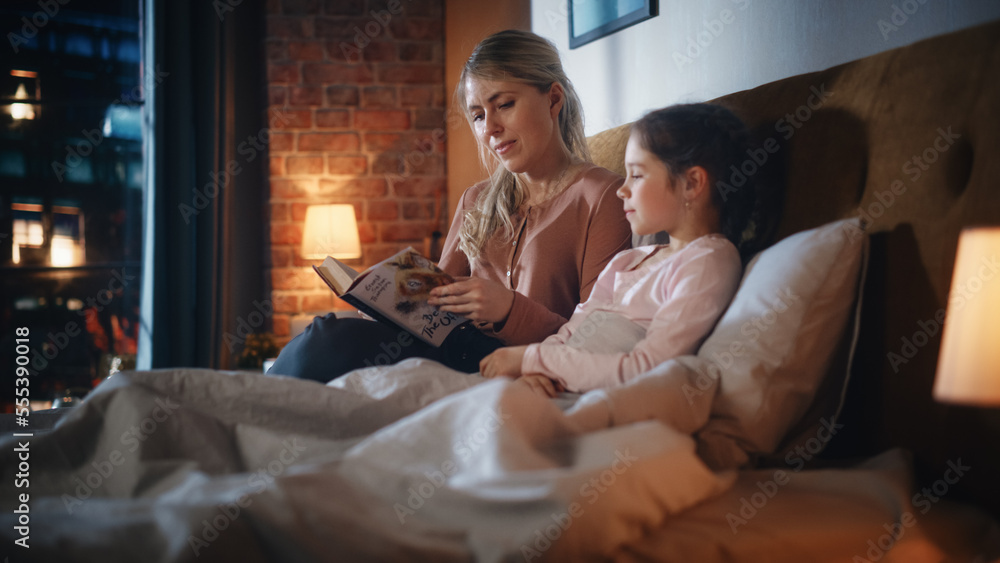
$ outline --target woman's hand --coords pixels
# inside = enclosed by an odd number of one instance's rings
[[[549,398],[554,398],[560,392],[564,391],[561,385],[557,382],[541,374],[528,374],[517,379],[515,383],[525,385],[534,393]]]
[[[435,288],[430,293],[429,304],[438,307],[441,311],[450,312],[462,315],[477,323],[501,323],[506,320],[514,301],[514,295],[513,291],[505,287],[501,283],[474,277],[466,277],[447,285]]]
[[[505,376],[516,378],[521,375],[521,364],[527,346],[516,346],[500,348],[483,358],[480,363],[480,372],[483,377],[490,378]]]

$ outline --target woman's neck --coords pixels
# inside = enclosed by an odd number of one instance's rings
[[[581,162],[565,152],[562,157],[545,170],[533,174],[528,172],[518,175],[525,188],[527,206],[536,205],[544,202],[561,193],[572,179],[572,171]]]

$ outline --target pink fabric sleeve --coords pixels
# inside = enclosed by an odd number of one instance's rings
[[[708,422],[719,382],[717,377],[705,375],[705,361],[695,356],[682,356],[665,362],[618,387],[591,391],[583,395],[572,408],[566,411],[567,419],[582,432],[594,432],[604,428],[652,420],[657,420],[685,434],[693,434]],[[698,389],[697,394],[685,390]]]
[[[441,257],[438,264],[441,269],[454,277],[471,276],[471,267],[466,255],[459,247],[460,232],[464,222],[465,212],[469,203],[467,199],[470,190],[466,190],[461,197],[450,228],[447,234],[443,245]]]
[[[539,344],[566,344],[579,327],[591,312],[602,304],[612,302],[615,273],[623,268],[629,261],[628,257],[621,253],[609,262],[592,286],[590,297],[585,301],[577,306],[569,320],[560,327],[556,333],[552,334],[540,342],[529,345],[526,353],[536,355]]]
[[[508,346],[539,341],[550,335],[566,322],[565,318],[553,312],[543,305],[514,290],[514,301],[510,312],[502,330],[493,330],[488,327],[482,329],[485,333],[503,340]],[[468,207],[476,203],[469,198],[475,197],[469,193],[474,190],[470,189],[464,192],[461,198],[443,247],[439,267],[446,272],[455,277],[472,275],[471,266],[466,255],[459,247],[459,234],[464,223],[464,216]]]
[[[513,304],[506,320],[499,330],[492,330],[492,335],[500,339],[508,346],[514,346],[538,342],[550,335],[566,322],[565,318],[537,302],[520,293],[515,291]]]
[[[584,234],[587,238],[581,275],[580,303],[587,301],[599,276],[618,253],[631,248],[632,233],[629,223],[624,218],[623,203],[615,193],[625,180],[621,177],[606,188],[591,221]]]
[[[529,346],[522,362],[522,372],[543,374],[561,383],[568,391],[581,392],[610,387],[626,382],[671,358],[694,353],[727,307],[737,288],[741,272],[740,260],[725,252],[708,252],[695,255],[677,266],[673,275],[659,279],[655,290],[663,292],[664,300],[654,316],[645,336],[629,353],[599,354],[553,342],[546,342]],[[581,315],[575,313],[573,317],[585,317],[588,308],[601,306],[597,302],[593,305],[585,304]],[[559,337],[564,343],[567,338],[565,334]]]
[[[615,193],[621,185],[624,179],[619,178],[605,188],[588,224],[580,227],[585,238],[580,275],[580,302],[588,299],[599,275],[617,253],[631,248],[631,230],[623,214],[622,204]],[[566,318],[552,311],[545,306],[519,293],[515,293],[515,299],[507,320],[494,334],[509,346],[536,343],[555,333],[567,322]]]

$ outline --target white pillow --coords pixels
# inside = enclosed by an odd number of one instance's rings
[[[773,453],[794,424],[800,421],[815,423],[822,415],[814,412],[804,418],[832,364],[841,389],[830,390],[837,396],[818,398],[815,408],[825,410],[828,424],[839,410],[846,373],[844,360],[833,361],[838,352],[852,353],[856,330],[850,334],[849,346],[844,346],[844,329],[852,317],[867,240],[859,219],[846,219],[792,235],[758,254],[748,265],[735,298],[697,354],[716,368],[720,381],[708,424],[698,432],[699,454],[714,468],[739,467],[761,455]],[[831,431],[818,434],[827,440]]]

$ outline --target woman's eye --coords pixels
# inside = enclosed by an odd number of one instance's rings
[[[473,117],[473,121],[479,121],[483,119],[483,114],[474,114]]]
[[[511,107],[515,104],[514,103],[513,101],[510,101],[499,105],[499,108],[504,109]]]

